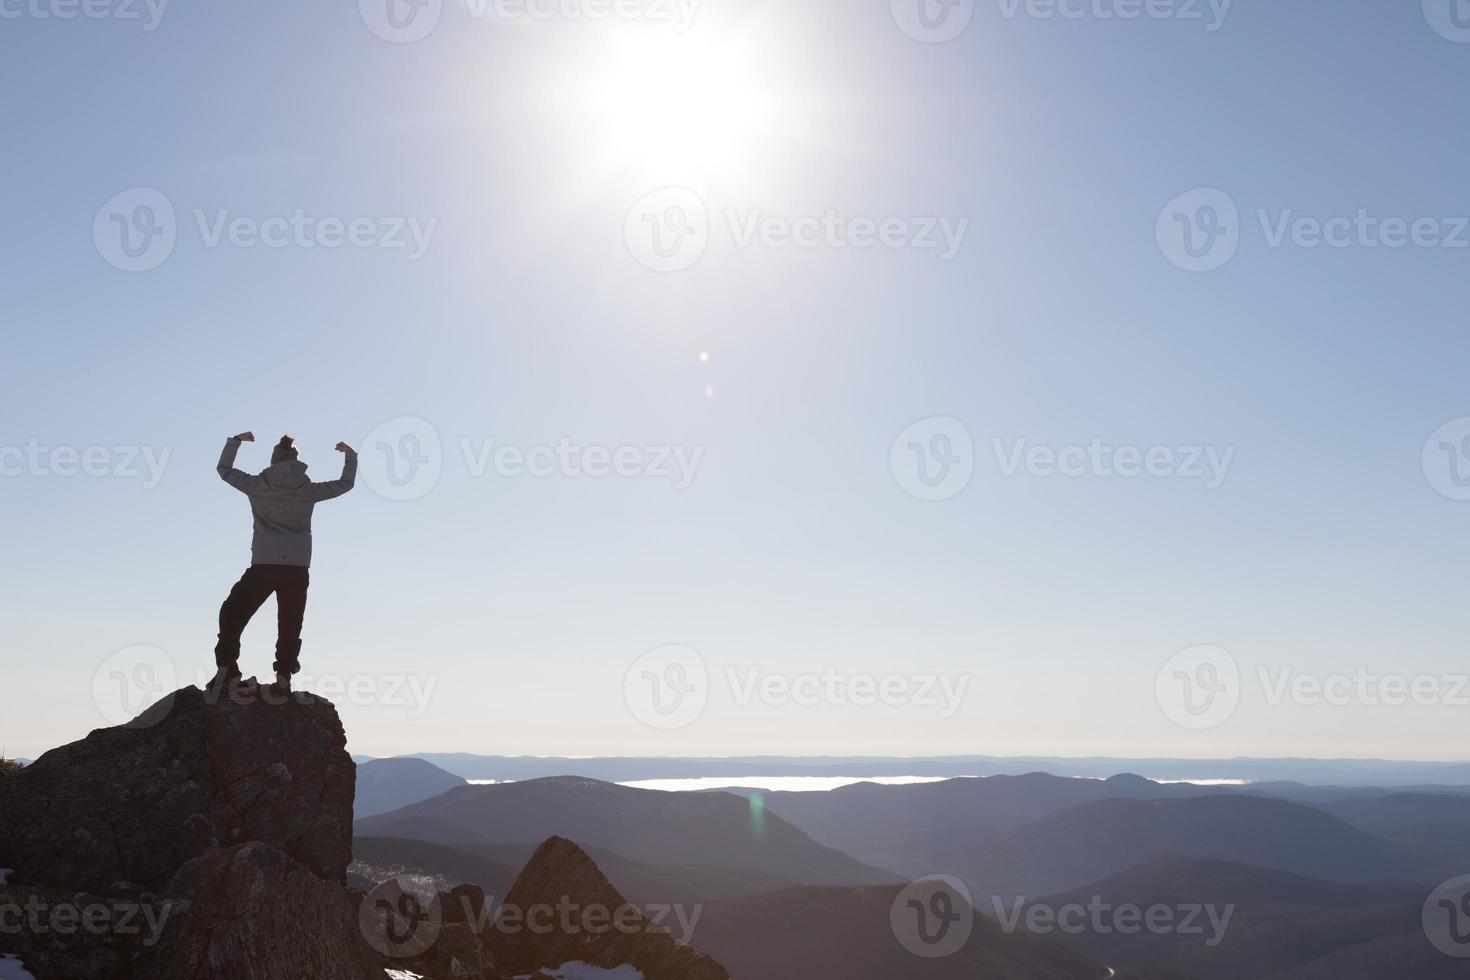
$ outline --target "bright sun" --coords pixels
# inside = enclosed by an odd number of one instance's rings
[[[743,181],[754,178],[773,164],[774,149],[786,127],[790,101],[774,94],[782,91],[780,79],[771,78],[769,53],[735,40],[661,31],[620,31],[589,45],[585,61],[556,87],[564,121],[578,130],[569,134],[600,172],[647,181]]]

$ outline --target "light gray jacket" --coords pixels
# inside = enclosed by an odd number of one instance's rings
[[[272,465],[257,475],[249,475],[233,467],[241,442],[236,437],[226,441],[216,470],[223,480],[249,497],[254,519],[254,532],[252,544],[252,563],[309,566],[312,552],[311,521],[316,503],[340,496],[353,488],[357,467],[356,453],[346,453],[341,479],[316,484],[306,477],[307,465],[298,461],[285,461]]]

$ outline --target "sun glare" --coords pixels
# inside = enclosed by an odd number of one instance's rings
[[[665,32],[620,32],[599,39],[590,49],[581,69],[565,81],[560,100],[579,121],[576,137],[593,163],[610,173],[648,181],[741,181],[753,177],[772,164],[771,149],[782,127],[783,102],[772,95],[780,86],[766,74],[769,63],[761,51],[736,40]]]

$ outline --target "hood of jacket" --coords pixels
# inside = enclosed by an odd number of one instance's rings
[[[293,489],[301,487],[307,483],[307,464],[296,460],[287,460],[272,465],[263,470],[260,475],[270,486],[286,489]]]

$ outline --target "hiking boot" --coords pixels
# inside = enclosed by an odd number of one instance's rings
[[[233,690],[235,686],[242,680],[242,675],[237,665],[230,664],[219,668],[216,674],[206,687],[206,694],[211,703],[217,703]]]
[[[271,690],[275,695],[283,697],[291,694],[291,674],[287,673],[277,672],[275,681],[271,686]]]

